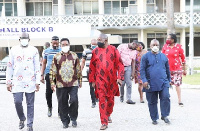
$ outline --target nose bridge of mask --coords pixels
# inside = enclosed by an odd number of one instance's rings
[[[22,47],[23,46],[27,46],[28,44],[28,39],[20,39]]]

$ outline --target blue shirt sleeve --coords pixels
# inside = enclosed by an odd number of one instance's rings
[[[166,57],[167,60],[165,64],[166,68],[167,77],[170,83],[171,81],[171,76],[169,66],[168,58]]]
[[[147,55],[146,56],[147,53],[146,54],[142,56],[140,66],[140,72],[141,78],[143,83],[147,82],[146,73],[147,61],[146,63],[147,59],[147,56],[146,58]]]
[[[44,53],[43,59],[46,59],[47,61],[47,54],[48,56],[47,49],[46,50],[45,48]]]

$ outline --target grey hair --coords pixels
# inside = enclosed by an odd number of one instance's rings
[[[151,40],[150,46],[151,45],[156,42],[156,44],[157,42],[159,46],[160,45],[158,40],[156,39],[152,39],[154,40]]]

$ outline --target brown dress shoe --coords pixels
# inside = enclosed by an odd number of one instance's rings
[[[100,130],[105,130],[107,127],[107,125],[103,124],[100,128]]]

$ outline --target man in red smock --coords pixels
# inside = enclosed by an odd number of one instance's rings
[[[107,35],[101,33],[97,41],[98,47],[96,48],[92,51],[92,57],[90,62],[89,81],[90,82],[92,82],[92,86],[95,87],[95,93],[97,97],[99,100],[99,105],[100,117],[102,126],[101,126],[100,130],[104,130],[108,127],[107,125],[112,122],[110,116],[113,111],[114,103],[114,96],[119,96],[119,89],[118,84],[121,84],[123,79],[124,79],[124,68],[120,55],[118,51],[114,46],[110,45],[108,45],[108,39]]]

